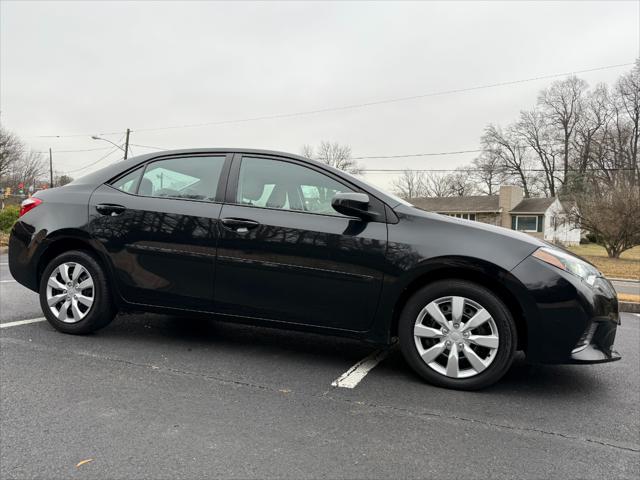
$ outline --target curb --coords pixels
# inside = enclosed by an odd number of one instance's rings
[[[619,302],[619,312],[630,313],[640,313],[640,303],[628,302]]]
[[[640,283],[640,280],[636,279],[617,278],[611,278],[607,277],[608,280],[612,281],[625,282],[636,283]]]

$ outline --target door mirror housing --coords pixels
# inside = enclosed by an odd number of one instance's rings
[[[332,199],[331,205],[334,210],[341,214],[352,217],[356,217],[365,220],[373,220],[378,217],[378,213],[367,210],[369,209],[370,200],[368,195],[363,193],[337,193]]]

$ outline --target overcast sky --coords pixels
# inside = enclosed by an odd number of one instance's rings
[[[299,153],[302,145],[329,140],[351,145],[354,156],[409,154],[477,149],[484,126],[490,122],[505,123],[515,119],[521,109],[533,107],[538,93],[551,79],[372,106],[284,118],[152,131],[136,130],[241,119],[329,108],[484,85],[631,62],[640,55],[640,2],[596,2],[298,3],[242,2],[15,2],[3,0],[0,4],[1,24],[1,122],[37,151],[53,147],[56,170],[71,171],[98,160],[110,150],[70,153],[59,151],[110,147],[107,143],[90,139],[92,133],[123,132],[104,136],[117,143],[129,126],[134,155],[151,151],[135,144],[170,148],[210,146],[231,146],[275,149]],[[474,153],[445,156],[361,161],[365,168],[452,168],[472,161]],[[589,83],[612,82],[630,66],[581,74]],[[379,185],[388,186],[389,175],[373,174],[366,177]],[[116,152],[94,167],[72,175],[79,176],[119,158]],[[83,134],[75,137],[43,138],[38,135]]]

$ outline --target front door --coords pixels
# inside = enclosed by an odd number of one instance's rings
[[[218,239],[218,222],[226,177],[221,180],[223,168],[227,159],[224,154],[174,157],[155,160],[96,190],[90,200],[90,232],[93,238],[102,244],[114,270],[117,285],[123,298],[133,303],[200,310],[212,310],[216,251]]]
[[[225,313],[262,318],[276,321],[359,331],[367,330],[373,320],[382,283],[382,274],[387,242],[387,225],[383,221],[369,222],[344,216],[331,209],[331,199],[335,193],[357,191],[353,187],[323,171],[288,159],[246,156],[236,159],[230,177],[226,204],[222,207],[215,290],[216,308]]]

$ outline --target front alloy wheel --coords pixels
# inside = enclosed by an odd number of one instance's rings
[[[485,287],[466,280],[439,280],[416,291],[406,303],[400,315],[398,329],[401,350],[408,363],[419,375],[432,384],[449,388],[468,390],[483,388],[495,382],[505,374],[514,359],[517,342],[517,330],[511,313],[499,297]]]
[[[493,362],[499,347],[499,336],[497,327],[489,312],[478,303],[468,298],[457,296],[450,296],[434,300],[421,310],[416,320],[414,330],[414,341],[420,357],[430,368],[443,375],[453,378],[469,378],[482,372]]]

